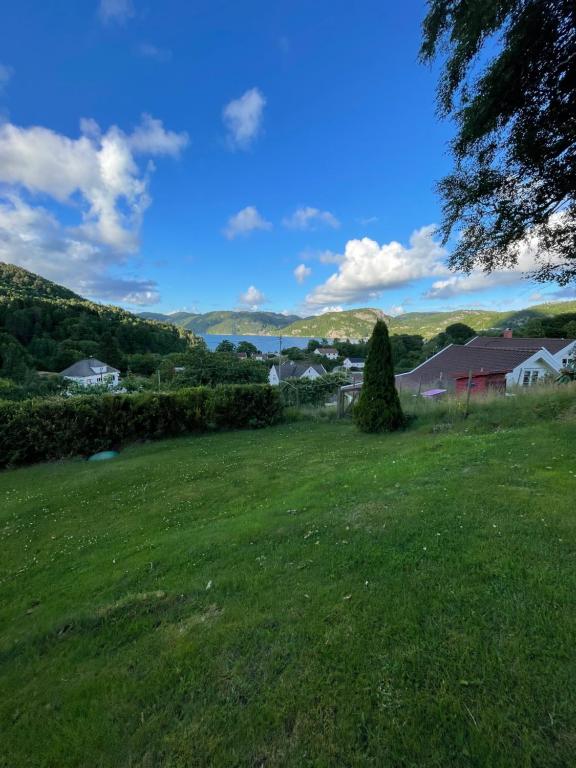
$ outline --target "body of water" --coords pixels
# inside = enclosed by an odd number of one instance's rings
[[[260,351],[264,353],[278,353],[279,349],[279,336],[240,335],[196,334],[202,337],[211,351],[214,351],[220,342],[227,339],[236,345],[243,341],[251,343]],[[305,348],[311,339],[310,337],[289,337],[287,336],[282,338],[282,348],[293,347]]]

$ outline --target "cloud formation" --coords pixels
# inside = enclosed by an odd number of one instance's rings
[[[263,218],[254,206],[248,206],[230,217],[223,232],[226,238],[231,240],[240,235],[246,235],[253,231],[260,230],[271,230],[272,224]]]
[[[533,236],[527,236],[518,246],[515,251],[517,258],[516,264],[500,268],[496,271],[489,273],[476,270],[467,275],[454,275],[434,282],[431,287],[423,296],[429,299],[443,299],[452,297],[462,294],[474,293],[499,287],[517,284],[525,280],[544,263],[552,261],[547,253],[541,248],[537,238]],[[556,218],[562,215],[557,214]]]
[[[187,135],[165,131],[160,120],[144,115],[140,124],[129,135],[114,125],[105,132],[92,120],[82,120],[82,135],[75,140],[42,127],[21,128],[10,123],[0,124],[0,183],[6,185],[0,195],[0,259],[25,267],[67,285],[89,296],[134,303],[151,303],[157,294],[152,283],[131,280],[129,285],[107,271],[126,264],[139,247],[139,232],[144,212],[150,203],[149,184],[152,167],[140,168],[137,161],[138,156],[178,155],[187,142]],[[52,199],[80,213],[80,221],[75,225],[63,225],[52,212],[38,202],[43,198]]]
[[[264,294],[253,285],[251,285],[244,293],[240,294],[239,300],[241,304],[250,308],[256,310],[267,301]]]
[[[312,273],[312,269],[304,264],[299,264],[294,270],[294,275],[298,283],[302,284]]]
[[[107,25],[112,24],[117,24],[122,25],[135,15],[134,7],[131,0],[100,0],[98,11],[99,16],[102,23]]]
[[[227,137],[230,148],[244,150],[248,149],[260,133],[263,119],[263,112],[266,100],[260,90],[256,87],[247,91],[239,98],[229,102],[223,109],[223,120],[227,130]]]
[[[292,229],[305,230],[309,230],[317,228],[321,226],[327,226],[335,229],[340,227],[340,223],[336,217],[329,211],[322,211],[316,208],[310,207],[300,207],[289,217],[285,217],[282,222],[285,227]]]
[[[448,274],[444,261],[446,252],[433,236],[435,226],[429,225],[413,232],[407,247],[395,241],[381,245],[369,238],[357,239],[348,241],[337,272],[331,275],[326,282],[316,288],[305,298],[308,306],[320,306],[343,303],[344,304],[376,298],[385,290],[407,284],[414,280],[435,275]]]

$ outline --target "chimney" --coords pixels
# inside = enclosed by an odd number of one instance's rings
[[[511,328],[506,328],[502,333],[502,337],[504,338],[511,339],[513,336],[513,332]]]

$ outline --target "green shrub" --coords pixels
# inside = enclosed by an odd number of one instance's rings
[[[357,425],[361,431],[368,432],[394,431],[402,427],[405,422],[395,382],[391,347],[387,327],[383,320],[377,320],[369,344],[369,351],[365,366],[363,383],[358,402],[353,413]]]
[[[282,410],[279,393],[269,386],[255,385],[231,386],[213,388],[201,387],[166,393],[143,393],[132,395],[103,395],[99,397],[87,396],[0,403],[0,467],[12,466],[79,455],[88,455],[101,450],[116,448],[135,440],[156,439],[215,429],[256,428],[273,424],[281,418]]]

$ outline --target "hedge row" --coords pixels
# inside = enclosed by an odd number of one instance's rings
[[[92,396],[30,400],[21,402],[0,402],[0,467],[4,467],[57,459],[79,455],[89,455],[102,450],[116,449],[132,441],[161,438],[216,429],[259,428],[278,422],[283,411],[278,391],[266,385],[231,385],[212,388],[200,387],[180,390],[172,393]]]

